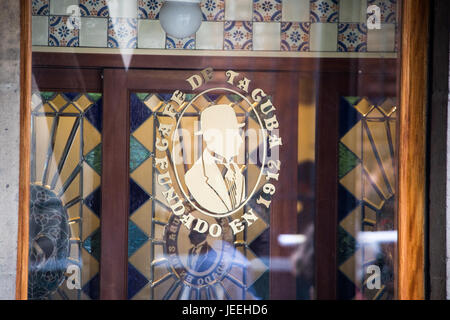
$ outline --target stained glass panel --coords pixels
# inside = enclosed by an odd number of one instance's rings
[[[389,98],[376,103],[367,98],[353,97],[342,97],[340,105],[341,120],[340,125],[339,160],[338,243],[338,291],[340,299],[394,299],[394,262],[397,233],[395,227],[395,203],[396,199],[395,184],[395,155],[396,101]],[[381,287],[368,285],[374,272],[380,272]]]
[[[212,94],[205,94],[193,100],[194,95],[187,95],[184,116],[179,118],[180,145],[173,145],[170,140],[166,149],[161,148],[164,135],[160,128],[165,125],[170,129],[174,122],[163,110],[170,102],[171,94],[153,93],[132,93],[130,99],[130,212],[128,240],[129,263],[128,268],[128,299],[257,299],[268,298],[269,292],[268,270],[269,266],[269,225],[268,212],[258,208],[250,201],[235,213],[239,216],[252,207],[258,218],[252,226],[236,236],[231,232],[230,223],[234,217],[216,217],[203,215],[187,199],[183,199],[183,205],[196,220],[201,218],[210,225],[217,224],[223,231],[221,237],[203,236],[180,226],[180,218],[173,213],[164,194],[170,188],[157,182],[163,172],[161,164],[163,157],[167,156],[168,179],[181,182],[171,184],[177,194],[187,193],[188,187],[184,177],[202,155],[203,142],[201,136],[188,134],[200,130],[199,123],[201,112],[210,106],[219,105],[231,106],[238,121],[250,129],[251,134],[241,136],[243,143],[235,160],[247,182],[244,190],[246,197],[254,186],[256,193],[261,192],[263,183],[257,179],[261,168],[262,138],[255,115],[251,115],[249,103],[241,96],[223,92]],[[199,243],[203,243],[204,253],[196,258],[195,250],[199,247]],[[181,155],[182,161],[176,163],[171,154],[172,150]]]
[[[28,295],[29,299],[70,300],[99,299],[100,225],[101,171],[102,95],[97,93],[48,92],[34,92],[32,96],[32,120],[30,218],[30,237]]]

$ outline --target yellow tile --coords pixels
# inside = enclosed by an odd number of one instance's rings
[[[81,219],[80,216],[80,203],[79,203],[67,209],[68,216],[70,221],[78,221],[76,220]]]
[[[151,94],[150,97],[143,103],[153,112],[155,112],[163,105],[164,101],[163,101],[155,94]]]
[[[78,108],[84,112],[85,111],[93,104],[89,99],[86,94],[83,94],[74,103]]]
[[[63,205],[65,205],[72,200],[79,196],[80,196],[80,174],[78,174],[66,190],[61,197],[61,199],[63,203]]]
[[[376,122],[368,121],[367,123],[376,147],[378,155],[381,160],[383,168],[387,177],[389,185],[393,191],[394,189],[395,183],[394,166],[393,159],[391,155],[390,146],[388,137],[387,132],[387,123],[383,121],[384,122]],[[393,194],[386,190],[388,197]]]
[[[383,194],[384,198],[389,198],[390,194],[387,186],[382,174],[382,172],[376,158],[375,154],[376,150],[374,150],[370,141],[366,129],[363,132],[363,159],[362,157],[364,167],[369,174],[372,181],[376,184],[378,188]],[[376,136],[371,138],[376,139]]]
[[[367,115],[366,117],[369,118],[378,118],[376,119],[380,118],[383,119],[384,117],[383,113],[378,110],[378,108],[374,107]]]
[[[364,98],[355,106],[354,107],[364,116],[365,116],[372,110],[373,106],[366,98]]]
[[[348,174],[341,179],[340,182],[350,193],[354,195],[356,199],[361,199],[362,197],[362,169],[360,164],[358,164],[355,168],[351,170]]]
[[[357,278],[355,267],[355,257],[356,256],[352,255],[343,263],[339,266],[339,269],[352,283],[357,284],[358,281]]]
[[[360,158],[362,157],[362,123],[360,120],[341,140],[342,143],[347,147],[356,155]]]
[[[148,241],[140,248],[129,258],[129,262],[141,273],[148,279],[150,279],[151,265],[150,256],[151,258],[151,241]]]
[[[81,271],[82,273],[82,287],[90,280],[99,272],[99,263],[95,260],[97,259],[93,258],[83,247],[82,251],[82,261],[83,263]]]
[[[363,200],[374,206],[375,208],[380,209],[384,204],[384,199],[380,198],[380,197],[374,188],[372,184],[368,178],[366,177],[363,178],[364,189],[364,193],[365,195]]]
[[[133,133],[133,135],[145,148],[151,152],[153,152],[154,134],[154,116],[151,116]]]
[[[82,239],[83,241],[88,237],[96,230],[100,227],[100,220],[97,215],[92,212],[86,205],[83,205],[83,211],[82,224],[83,228],[82,229]]]
[[[83,154],[86,155],[101,142],[101,135],[95,127],[85,118],[83,120],[83,140],[84,144],[83,149]]]
[[[52,106],[54,108],[58,111],[62,109],[68,102],[61,94],[57,94],[55,98],[54,98],[50,101],[49,102]]]
[[[100,186],[101,181],[101,177],[86,163],[83,163],[83,198],[87,197],[89,195],[96,189]]]
[[[70,230],[71,232],[70,237],[75,238],[73,237],[80,238],[81,238],[80,229],[80,221],[72,221],[70,222],[69,223]]]
[[[65,162],[57,181],[55,188],[58,192],[79,164],[80,164],[80,130],[78,129],[76,133]]]
[[[340,222],[340,226],[346,231],[353,237],[356,238],[358,233],[361,229],[361,206],[358,206]]]
[[[34,161],[36,176],[36,182],[42,182],[43,174],[50,142],[50,134],[53,122],[55,118],[53,117],[48,117],[40,116],[34,118],[34,123],[36,136],[36,140],[35,163]]]
[[[396,104],[392,98],[389,98],[385,100],[383,104],[379,107],[385,115],[389,117],[396,109]]]
[[[149,237],[151,233],[152,213],[152,200],[150,200],[145,203],[138,209],[133,214],[130,219],[142,230],[143,230]]]
[[[77,117],[60,117],[59,120],[58,126],[56,131],[55,142],[53,151],[51,164],[49,168],[49,183],[53,180],[51,180],[57,172],[57,168],[62,158],[63,152],[69,142],[68,139],[71,131],[74,126]],[[78,160],[79,156],[74,159],[67,158],[66,162],[70,162],[66,165],[76,165],[73,160]],[[79,145],[78,146],[78,153],[80,152]],[[79,129],[78,127],[77,132],[78,134]]]
[[[63,113],[80,113],[80,112],[73,104],[69,104],[67,107],[66,106],[62,112]]]
[[[153,158],[149,158],[143,163],[131,174],[131,178],[137,183],[138,183],[141,188],[149,194],[153,193],[152,187],[153,181],[152,177],[153,165]]]

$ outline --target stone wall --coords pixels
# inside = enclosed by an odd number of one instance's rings
[[[0,228],[0,299],[14,299],[15,295],[16,262],[17,252],[18,204],[19,188],[18,183],[19,170],[20,94],[20,1],[14,0],[1,0],[0,5],[0,37],[2,41],[0,48],[0,162],[0,215],[1,219]]]

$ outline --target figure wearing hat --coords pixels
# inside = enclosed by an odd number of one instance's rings
[[[202,112],[200,121],[201,129],[196,135],[203,135],[203,139],[206,143],[206,147],[201,156],[187,172],[185,175],[185,182],[189,191],[200,206],[213,213],[222,214],[229,212],[240,206],[245,199],[245,179],[234,159],[238,154],[243,141],[240,130],[245,124],[239,124],[237,120],[236,114],[231,106],[227,105],[215,105],[207,108]]]

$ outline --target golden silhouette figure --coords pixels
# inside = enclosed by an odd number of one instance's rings
[[[185,175],[185,182],[189,191],[199,205],[212,213],[220,214],[224,214],[238,208],[245,199],[245,179],[234,159],[238,154],[243,141],[239,130],[246,124],[239,124],[237,120],[236,114],[232,107],[228,105],[215,105],[207,108],[202,112],[200,121],[201,129],[196,135],[203,135],[203,139],[206,143],[206,147],[201,156],[187,172]]]

